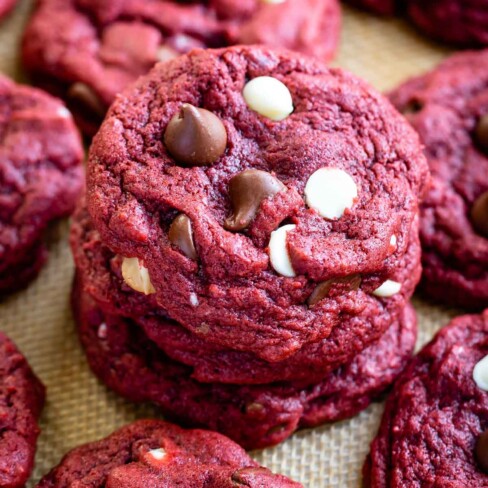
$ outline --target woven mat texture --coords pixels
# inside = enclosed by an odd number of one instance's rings
[[[67,243],[68,223],[64,222],[50,229],[48,238],[50,251],[49,263],[40,276],[27,290],[10,297],[0,304],[0,327],[17,343],[47,387],[47,404],[41,420],[42,433],[39,442],[35,469],[29,486],[33,486],[38,479],[58,462],[64,453],[79,444],[100,438],[134,419],[159,415],[153,407],[130,404],[109,391],[91,374],[75,335],[68,302],[73,266]],[[383,408],[382,404],[377,403],[355,418],[332,425],[299,432],[281,446],[251,453],[256,460],[273,470],[287,475],[312,488],[340,488],[359,487],[361,482],[360,470],[370,442],[375,434]],[[343,67],[366,79],[380,90],[388,90],[408,77],[428,70],[449,54],[449,50],[425,39],[406,23],[397,19],[381,19],[344,7],[343,29],[340,50],[334,65]],[[20,81],[24,80],[18,53],[22,29],[32,5],[31,0],[20,1],[14,14],[0,25],[0,71]],[[429,340],[438,328],[446,324],[456,311],[435,307],[416,298],[415,302],[420,324],[419,346]]]

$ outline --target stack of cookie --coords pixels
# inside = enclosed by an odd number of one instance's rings
[[[74,219],[71,238],[77,272],[72,302],[80,336],[93,370],[107,385],[133,401],[153,401],[166,415],[186,424],[202,425],[224,433],[249,449],[281,442],[297,428],[348,417],[364,408],[395,379],[412,353],[416,334],[415,316],[408,302],[420,276],[420,249],[418,237],[418,203],[429,175],[417,135],[385,99],[355,77],[298,55],[256,46],[193,51],[156,67],[116,99],[91,147],[88,168],[87,206],[81,205]]]

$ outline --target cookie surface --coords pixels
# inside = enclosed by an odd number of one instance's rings
[[[424,145],[433,180],[432,185],[421,209],[420,233],[423,249],[423,288],[427,294],[448,304],[483,308],[488,304],[488,131],[483,130],[488,116],[488,51],[460,53],[452,57],[428,74],[408,81],[391,94],[391,100],[407,117],[419,134]]]
[[[407,7],[409,16],[419,29],[430,36],[443,41],[462,46],[469,47],[488,46],[488,3],[484,0],[407,0]]]
[[[13,8],[16,2],[16,0],[0,0],[0,19],[1,19],[9,13]]]
[[[473,371],[478,362],[488,353],[488,311],[483,314],[458,317],[438,333],[434,340],[419,353],[398,380],[391,395],[387,401],[386,408],[378,435],[372,444],[370,456],[364,470],[367,486],[378,488],[437,486],[463,487],[467,486],[488,487],[488,473],[483,471],[481,462],[487,457],[482,449],[476,454],[478,439],[488,426],[488,392],[479,387],[473,378]]]
[[[121,428],[106,438],[74,449],[67,454],[57,466],[38,483],[37,488],[60,488],[87,483],[93,488],[109,486],[126,487],[158,486],[171,488],[177,486],[197,488],[232,488],[238,486],[261,488],[298,488],[303,486],[283,476],[274,474],[251,459],[242,448],[218,433],[201,430],[185,430],[175,425],[157,420],[140,420]]]
[[[45,390],[43,385],[34,374],[25,359],[12,342],[0,331],[0,426],[2,437],[0,444],[0,486],[11,488],[23,487],[30,475],[34,462],[37,438],[40,432],[37,422],[44,404]]]
[[[390,384],[408,361],[414,346],[416,334],[416,324],[414,310],[407,306],[401,320],[393,325],[378,344],[367,349],[350,364],[335,371],[320,383],[306,388],[297,387],[290,383],[255,386],[234,386],[215,383],[209,384],[200,383],[191,378],[192,369],[168,357],[145,336],[140,326],[134,322],[117,316],[105,314],[83,290],[83,286],[78,277],[72,295],[74,312],[79,334],[91,367],[97,376],[113,390],[132,401],[139,402],[152,402],[159,406],[165,415],[185,424],[204,427],[221,432],[248,449],[269,446],[283,441],[298,428],[339,420],[354,415],[364,408]]]
[[[264,44],[292,49],[326,60],[331,58],[338,42],[340,26],[340,9],[338,0],[287,0],[278,4],[261,0],[221,0],[185,2],[155,0],[150,2],[140,2],[136,0],[109,0],[102,3],[96,0],[41,0],[38,5],[26,29],[23,44],[23,60],[26,67],[40,86],[65,99],[85,132],[91,136],[96,132],[108,106],[127,85],[149,70],[157,61],[166,60],[197,47],[217,47],[235,44]]]
[[[192,376],[199,381],[240,384],[260,384],[286,380],[300,380],[300,382],[315,383],[340,366],[349,362],[367,346],[377,341],[391,325],[407,302],[420,276],[420,246],[415,236],[404,260],[395,272],[394,278],[403,285],[401,292],[389,299],[370,298],[369,305],[358,315],[343,313],[340,326],[336,327],[327,339],[308,345],[297,353],[283,361],[270,363],[259,359],[256,355],[223,348],[204,340],[190,332],[171,319],[158,307],[152,295],[146,296],[133,290],[124,282],[121,271],[121,257],[115,255],[101,242],[99,233],[93,227],[86,209],[81,206],[73,215],[71,231],[71,244],[78,273],[84,284],[84,289],[104,312],[135,319],[153,342],[175,360],[185,363],[193,368]]]
[[[419,197],[428,171],[415,133],[381,96],[352,76],[338,70],[332,70],[298,54],[255,47],[236,47],[222,50],[197,50],[155,68],[114,104],[92,145],[88,173],[88,207],[95,225],[109,249],[126,258],[138,258],[151,282],[146,292],[154,293],[159,306],[193,333],[219,345],[254,353],[269,361],[280,361],[297,352],[303,345],[329,336],[342,313],[357,314],[369,304],[369,298],[400,266],[410,240]],[[184,164],[169,155],[167,128],[175,128],[182,109],[200,125],[201,134],[224,126],[227,136],[226,151],[217,161],[204,167]],[[281,121],[273,121],[247,106],[262,101],[260,87],[267,91],[267,82],[280,88],[269,93],[278,93],[277,106],[289,108],[289,95],[294,107],[293,113]],[[310,300],[319,286],[360,275],[361,285],[322,300]],[[243,180],[247,170],[259,171],[261,191],[270,179],[280,188],[273,196],[254,202],[252,184]],[[190,225],[186,254],[170,234],[181,215]],[[241,209],[254,205],[253,215],[240,230],[231,230],[233,209],[237,204]],[[321,198],[318,180],[326,179],[331,187],[324,202]],[[201,105],[213,123],[199,121]],[[323,216],[314,206],[337,212],[329,218]],[[229,188],[236,180],[241,186],[231,196]],[[345,191],[335,194],[334,182],[338,180]],[[245,80],[258,80],[252,87]],[[170,138],[173,154],[176,147]]]
[[[0,109],[0,295],[22,288],[35,276],[45,261],[46,253],[42,243],[42,236],[49,222],[71,213],[83,185],[82,151],[81,140],[69,113],[61,102],[36,89],[15,84],[4,77],[0,77],[0,97],[2,101]]]

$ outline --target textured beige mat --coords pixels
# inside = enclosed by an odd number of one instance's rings
[[[42,430],[32,483],[39,479],[69,449],[79,444],[105,436],[118,427],[136,418],[157,415],[151,406],[135,406],[124,401],[108,391],[90,373],[74,333],[68,302],[72,264],[66,240],[68,225],[63,223],[50,231],[50,262],[38,279],[28,289],[0,304],[0,328],[4,330],[17,342],[48,389],[47,405],[42,418]],[[257,460],[272,469],[290,476],[308,487],[322,487],[347,488],[360,486],[360,469],[378,424],[382,409],[382,404],[375,404],[356,418],[330,426],[300,432],[278,447],[253,453]],[[407,77],[427,70],[450,52],[422,38],[402,21],[380,19],[347,9],[344,14],[344,26],[340,53],[335,64],[346,68],[365,78],[381,90],[387,90]],[[19,67],[18,48],[21,30],[32,2],[25,0],[8,20],[0,25],[0,70],[21,81],[22,73]],[[421,332],[419,343],[424,342],[455,313],[431,306],[417,300],[415,304],[419,315]]]

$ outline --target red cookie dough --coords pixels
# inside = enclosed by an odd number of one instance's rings
[[[0,19],[1,19],[7,15],[13,8],[16,2],[16,0],[0,0]]]
[[[299,488],[303,486],[281,475],[274,474],[251,459],[243,449],[225,437],[215,432],[200,430],[185,430],[175,425],[158,420],[140,420],[121,428],[106,438],[74,449],[64,456],[61,462],[37,484],[37,488],[64,488],[85,484],[93,488],[151,487],[232,488],[243,486],[253,488]]]
[[[83,185],[82,147],[80,138],[69,113],[61,102],[36,89],[18,85],[0,75],[0,98],[2,102],[0,110],[0,296],[23,287],[37,274],[45,260],[46,251],[42,242],[42,236],[49,222],[72,212]]]
[[[420,249],[416,228],[408,251],[403,260],[392,273],[392,277],[402,284],[402,292],[388,299],[381,299],[370,296],[368,305],[359,315],[343,314],[340,326],[335,327],[327,339],[306,346],[297,353],[283,361],[270,363],[262,360],[254,355],[220,347],[198,337],[170,319],[156,304],[153,296],[145,296],[134,291],[123,282],[120,269],[121,259],[104,246],[97,231],[93,227],[85,208],[81,206],[72,218],[71,243],[78,273],[82,278],[84,289],[105,313],[119,315],[135,319],[153,341],[172,358],[193,367],[192,377],[198,381],[240,384],[260,384],[286,380],[299,380],[308,384],[319,381],[343,364],[348,363],[367,346],[377,341],[396,319],[403,309],[420,277]],[[358,294],[350,293],[353,302]]]
[[[477,218],[473,220],[473,210],[478,202],[488,191],[488,130],[484,129],[483,118],[488,117],[488,50],[456,54],[429,73],[406,82],[391,94],[391,101],[403,112],[420,135],[433,177],[432,185],[421,209],[420,233],[423,249],[423,288],[427,294],[447,304],[481,308],[488,306],[488,200],[483,210],[481,202]]]
[[[371,452],[364,469],[366,486],[373,488],[418,488],[427,486],[460,488],[465,487],[488,487],[488,473],[482,471],[475,454],[477,439],[488,428],[488,393],[477,386],[473,378],[473,368],[488,352],[488,310],[481,315],[462,316],[455,319],[436,336],[414,359],[397,381],[392,394],[388,400],[378,436],[372,443]]]
[[[288,0],[274,4],[261,0],[219,0],[183,2],[155,0],[142,2],[137,0],[40,0],[25,32],[23,44],[23,62],[37,84],[66,100],[84,131],[92,136],[99,127],[107,108],[127,85],[149,70],[156,61],[169,59],[197,47],[218,47],[236,44],[264,44],[292,49],[327,60],[333,56],[338,42],[341,20],[339,0]]]
[[[223,433],[248,449],[263,447],[279,443],[291,435],[297,428],[313,426],[350,417],[367,407],[371,401],[387,388],[403,368],[412,353],[416,336],[415,314],[410,306],[406,308],[400,321],[393,324],[380,341],[364,351],[349,364],[333,372],[319,383],[305,388],[286,383],[256,386],[236,386],[214,383],[210,384],[200,383],[192,379],[192,369],[169,358],[146,337],[137,323],[114,315],[105,314],[84,291],[78,276],[72,295],[74,312],[79,334],[91,367],[96,375],[113,390],[132,401],[139,402],[149,401],[158,405],[166,416],[191,426],[203,426]]]
[[[158,304],[169,316],[200,337],[225,347],[251,352],[268,361],[280,361],[297,352],[305,344],[327,338],[344,313],[358,314],[369,304],[369,294],[387,278],[393,261],[399,263],[407,249],[418,207],[418,199],[427,179],[427,168],[416,133],[382,96],[353,76],[336,69],[331,69],[295,53],[243,46],[219,50],[197,50],[156,67],[115,102],[92,145],[88,170],[88,208],[105,244],[114,252],[128,258],[138,258],[148,269]],[[163,142],[167,125],[185,103],[204,107],[223,122],[228,135],[226,153],[212,165],[186,167],[171,157]],[[241,172],[254,167],[280,181],[282,191],[262,201],[254,218],[245,230],[230,231],[223,228],[232,212],[229,194],[229,180]],[[304,188],[311,175],[319,169],[332,167],[346,174],[360,190],[353,207],[336,220],[328,220],[304,203]],[[294,113],[277,123],[248,108],[242,93],[247,80],[269,75],[283,82],[292,94]],[[271,266],[267,250],[271,233],[285,223],[296,224],[296,229],[288,234],[287,249],[297,277],[280,276]],[[365,285],[353,302],[349,293],[339,293],[309,307],[306,302],[320,283],[361,274]],[[197,260],[188,258],[169,238],[170,227],[180,212],[190,220]]]
[[[31,473],[34,462],[36,443],[40,431],[37,422],[44,404],[45,390],[42,384],[32,371],[26,360],[11,341],[0,331],[0,428],[1,432],[0,451],[0,486],[7,488],[20,488],[24,486]]]
[[[357,7],[373,12],[377,14],[386,15],[392,15],[395,11],[395,0],[346,0],[351,4]]]
[[[423,32],[434,38],[454,44],[467,47],[488,46],[488,2],[484,0],[407,0],[407,6],[409,17]]]

